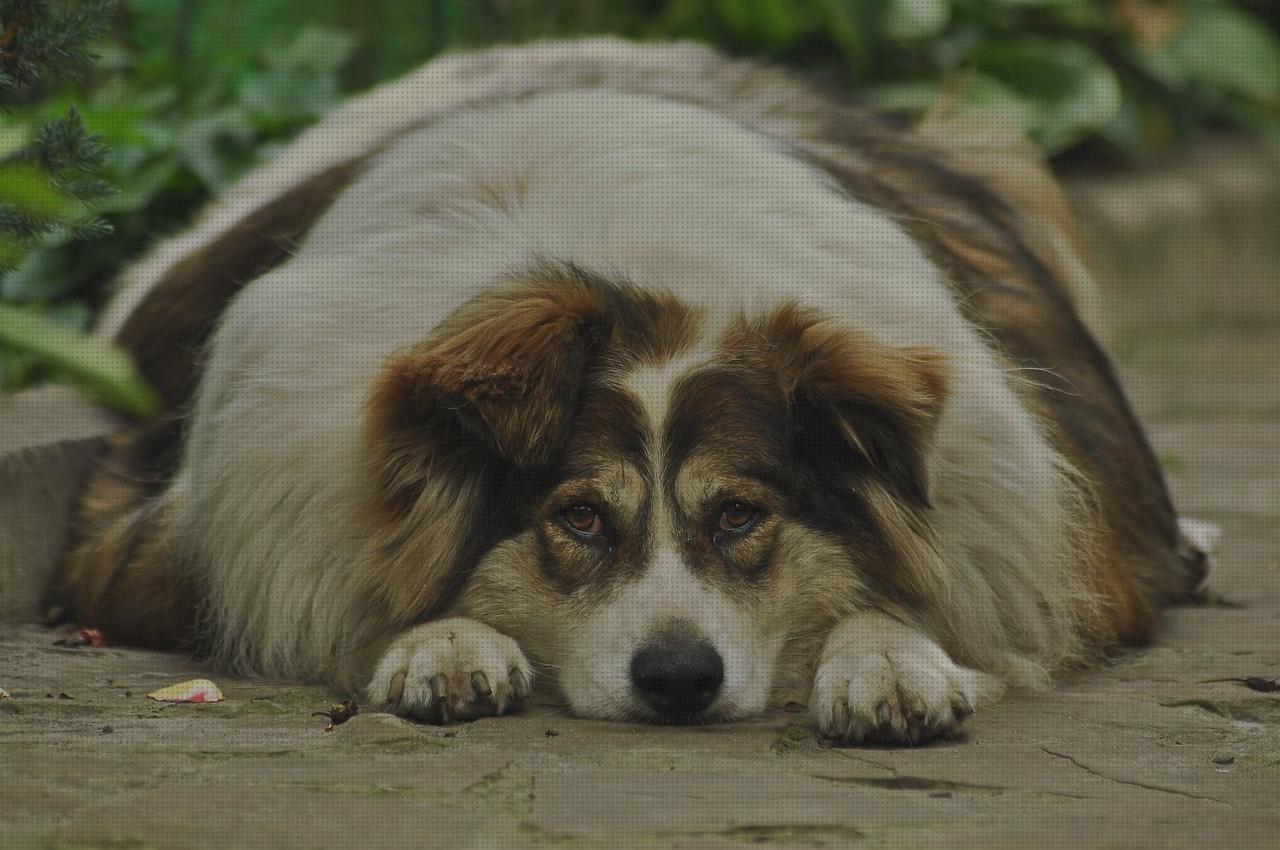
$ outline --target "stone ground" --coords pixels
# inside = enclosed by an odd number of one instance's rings
[[[1211,603],[1171,610],[1165,635],[1153,648],[1121,654],[1103,669],[1073,676],[1049,693],[1015,693],[969,720],[962,739],[912,749],[824,748],[813,738],[803,714],[780,714],[752,722],[696,728],[654,728],[571,719],[544,697],[522,715],[445,728],[414,725],[383,714],[363,714],[327,733],[318,712],[334,699],[323,689],[218,676],[188,658],[114,648],[70,649],[52,646],[53,633],[30,625],[0,625],[0,683],[13,697],[0,703],[0,846],[64,848],[698,847],[1183,847],[1280,848],[1280,694],[1259,693],[1224,678],[1280,674],[1280,285],[1224,267],[1203,285],[1219,288],[1213,310],[1171,283],[1136,280],[1103,293],[1122,330],[1112,341],[1126,383],[1167,469],[1182,512],[1221,523],[1224,535],[1210,584]],[[228,700],[212,705],[160,706],[143,695],[154,688],[202,674],[219,681]]]

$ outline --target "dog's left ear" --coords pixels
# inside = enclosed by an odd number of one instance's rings
[[[785,306],[764,319],[758,327],[760,336],[768,343],[770,359],[790,403],[795,432],[795,451],[828,475],[849,468],[849,454],[900,499],[918,509],[929,508],[928,451],[948,393],[948,375],[944,356],[929,348],[887,346],[798,306]]]
[[[366,408],[365,439],[373,480],[370,553],[361,571],[364,590],[381,618],[371,617],[365,626],[374,634],[384,621],[403,627],[438,610],[452,597],[486,547],[495,542],[511,512],[501,507],[511,477],[549,465],[563,444],[592,351],[606,341],[612,328],[600,290],[583,282],[521,282],[489,290],[460,307],[423,342],[387,360],[374,383]]]

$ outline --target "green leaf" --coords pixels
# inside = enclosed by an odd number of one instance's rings
[[[1147,66],[1167,85],[1178,89],[1189,82],[1209,83],[1271,105],[1280,105],[1280,38],[1258,17],[1232,5],[1216,2],[1199,2],[1190,5],[1186,26],[1170,44],[1146,56]]]
[[[924,39],[937,35],[945,29],[950,20],[951,8],[950,0],[890,0],[879,19],[879,31],[888,38],[900,41],[908,41]]]
[[[990,4],[994,6],[1001,6],[1019,9],[1024,8],[1047,8],[1061,5],[1065,2],[1070,2],[1070,0],[989,0]]]
[[[866,88],[862,93],[861,101],[868,105],[881,110],[923,113],[933,105],[941,93],[941,85],[932,81],[912,81],[881,84]]]
[[[954,100],[954,108],[967,113],[998,117],[1008,124],[1025,131],[1035,127],[1038,113],[1035,107],[1017,92],[995,79],[982,74],[971,73],[962,79],[958,77],[947,86],[935,81],[918,81],[880,85],[869,88],[863,101],[879,109],[921,114],[931,109],[946,90]]]
[[[129,414],[139,416],[146,415],[158,408],[158,398],[143,380],[126,354],[117,348],[87,335],[70,330],[28,309],[0,304],[0,344],[14,350],[35,356],[63,374],[76,385],[103,403]]]
[[[176,149],[179,160],[186,165],[211,189],[216,191],[227,187],[253,163],[243,151],[253,143],[255,133],[251,118],[244,108],[235,105],[187,123],[179,132],[176,139]]]
[[[130,212],[144,209],[151,201],[173,178],[179,166],[169,153],[151,156],[129,169],[113,174],[113,181],[123,189],[111,196],[94,204],[94,211],[103,214]]]
[[[276,68],[305,69],[316,71],[336,71],[346,63],[355,47],[355,38],[351,34],[337,30],[319,26],[307,26],[297,33],[292,42],[284,49],[266,51],[265,58],[268,65]]]
[[[1119,83],[1112,69],[1089,48],[1078,42],[1030,37],[987,43],[975,55],[978,71],[996,82],[1022,102],[1016,111],[1023,127],[1051,152],[1063,150],[1098,128],[1110,123],[1121,107],[1122,95]],[[1010,98],[1002,91],[997,99],[1003,104]]]
[[[70,275],[66,274],[65,263],[60,250],[66,241],[65,237],[54,239],[31,249],[18,265],[0,279],[0,299],[13,302],[36,301],[51,301],[65,294],[77,281]]]
[[[716,0],[715,7],[724,23],[733,35],[744,41],[772,51],[782,51],[792,46],[808,30],[810,23],[807,11],[798,0]]]
[[[1125,87],[1121,107],[1111,121],[1098,129],[1098,136],[1128,156],[1135,159],[1141,158],[1151,144],[1153,135],[1169,136],[1167,128],[1162,134],[1158,121],[1159,111],[1141,100],[1142,94],[1133,87]]]
[[[296,67],[275,67],[250,78],[240,88],[240,102],[256,118],[274,126],[295,124],[321,117],[339,103],[342,98],[335,75]]]
[[[875,40],[877,36],[875,24],[888,0],[812,0],[820,16],[821,30],[836,43],[848,68],[855,78],[860,80],[872,70]]]
[[[1000,80],[985,74],[975,73],[960,89],[960,108],[971,113],[997,115],[1009,124],[1033,135],[1041,122],[1041,110],[1036,102]]]

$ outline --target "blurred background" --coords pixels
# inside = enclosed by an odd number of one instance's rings
[[[1156,162],[1193,158],[1206,138],[1246,139],[1250,145],[1280,150],[1280,2],[1272,0],[531,0],[0,0],[0,392],[54,380],[74,383],[121,410],[145,411],[149,399],[124,360],[86,337],[116,270],[158,238],[182,228],[200,206],[346,96],[393,78],[444,50],[546,37],[610,32],[645,39],[689,38],[713,43],[736,55],[763,57],[793,66],[864,102],[911,117],[943,98],[958,108],[994,112],[1028,132],[1061,171],[1112,182]]]

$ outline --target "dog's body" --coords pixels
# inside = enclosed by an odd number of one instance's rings
[[[815,94],[780,72],[729,61],[702,47],[591,40],[445,58],[329,117],[131,274],[103,327],[134,351],[176,415],[120,435],[82,499],[83,530],[59,586],[77,613],[129,639],[163,645],[189,640],[232,668],[335,683],[407,714],[436,718],[502,711],[526,693],[536,667],[557,681],[572,710],[594,716],[682,722],[744,716],[781,700],[808,700],[823,731],[838,739],[916,740],[950,730],[1003,683],[1030,684],[1113,643],[1148,640],[1161,602],[1198,584],[1204,559],[1180,537],[1160,473],[1105,361],[1072,307],[1087,287],[1059,195],[1022,152],[980,146],[968,129],[932,121],[907,132]]]

